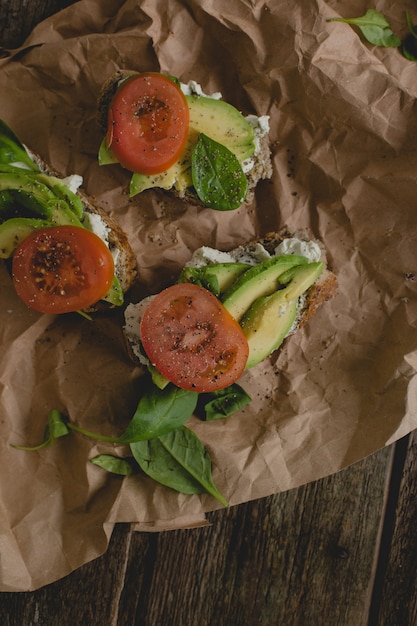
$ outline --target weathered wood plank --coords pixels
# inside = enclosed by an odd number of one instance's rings
[[[34,592],[18,593],[0,593],[0,622],[1,626],[34,625],[50,626],[81,625],[100,625],[111,626],[117,623],[118,600],[123,586],[126,558],[131,533],[128,525],[118,525],[113,534],[111,544],[106,554],[92,562],[85,565],[75,572],[61,580],[44,587]]]
[[[388,560],[384,573],[384,579],[381,591],[381,603],[378,624],[386,624],[392,626],[414,626],[417,622],[417,507],[416,503],[417,493],[417,435],[415,431],[410,437],[404,468],[399,488],[399,496],[395,513],[393,534],[390,539]]]
[[[209,515],[212,527],[188,531],[176,531],[157,535],[148,574],[148,583],[145,590],[138,560],[144,543],[141,535],[133,535],[131,543],[125,583],[120,602],[119,624],[164,624],[209,626],[262,624],[266,626],[280,624],[302,625],[321,624],[336,626],[367,625],[375,561],[383,516],[393,448],[388,448],[340,473],[304,487]],[[128,621],[136,613],[136,622]],[[134,593],[141,586],[141,593]]]
[[[285,493],[210,514],[211,527],[192,530],[180,530],[157,534],[131,533],[126,526],[117,526],[106,554],[63,579],[32,593],[4,593],[0,595],[0,624],[39,624],[43,626],[66,626],[81,624],[115,626],[172,624],[176,626],[194,624],[216,626],[289,624],[293,625],[328,624],[334,626],[361,626],[367,624],[375,562],[393,450],[392,446],[336,475]]]
[[[74,0],[1,0],[0,5],[0,47],[9,48],[15,48],[20,46],[36,24],[47,17],[71,4],[74,4]]]

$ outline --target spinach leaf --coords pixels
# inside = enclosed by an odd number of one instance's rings
[[[87,437],[109,442],[127,444],[157,437],[170,431],[185,423],[191,416],[197,405],[198,393],[181,389],[171,384],[163,389],[158,388],[146,375],[140,382],[140,386],[142,393],[135,412],[125,431],[119,437],[113,437],[91,432],[68,422],[68,428]]]
[[[118,457],[113,455],[107,454],[102,454],[92,458],[90,462],[102,468],[109,472],[119,475],[127,476],[132,474],[133,470],[132,464],[130,460]]]
[[[237,158],[228,148],[208,137],[205,133],[201,133],[193,150],[191,159],[192,167],[192,179],[197,195],[204,205],[213,209],[223,211],[236,209],[244,202],[248,189],[247,179]]]
[[[199,399],[200,406],[202,406],[205,414],[205,419],[209,421],[228,417],[251,402],[251,398],[242,387],[235,383],[221,390],[207,394],[202,394]]]
[[[417,61],[417,26],[413,24],[410,14],[406,11],[406,20],[409,28],[410,34],[406,37],[402,43],[402,53],[407,60],[413,61]]]
[[[48,423],[45,430],[44,439],[41,443],[33,447],[13,445],[13,447],[20,450],[35,451],[52,445],[56,439],[69,433],[69,429],[63,417],[59,411],[53,408],[49,414],[48,419]]]
[[[120,443],[129,443],[158,437],[184,424],[191,416],[197,405],[198,393],[181,389],[171,384],[161,390],[154,385],[148,383],[149,388],[142,396],[132,419],[124,433],[116,441]]]
[[[211,460],[207,450],[197,436],[188,428],[183,426],[173,431],[156,439],[137,442],[130,444],[131,451],[135,459],[143,471],[149,476],[158,482],[175,490],[186,494],[209,493],[225,506],[229,504],[218,490],[213,481],[211,469]]]
[[[367,41],[375,45],[386,47],[398,47],[401,45],[401,41],[392,31],[389,23],[382,13],[373,9],[369,9],[364,16],[356,18],[328,18],[328,22],[338,21],[357,26],[360,30]]]

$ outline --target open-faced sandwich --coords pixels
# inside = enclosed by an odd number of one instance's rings
[[[80,189],[82,178],[76,174],[63,179],[36,154],[24,145],[6,123],[0,120],[0,256],[10,267],[14,286],[19,296],[29,307],[44,313],[65,313],[75,311],[94,312],[100,309],[119,306],[124,303],[124,295],[133,284],[136,274],[136,260],[127,238],[117,222]]]
[[[105,82],[98,100],[99,123],[105,135],[99,151],[99,164],[106,165],[118,163],[131,172],[130,195],[133,196],[149,188],[161,188],[192,203],[219,210],[232,210],[251,200],[258,182],[271,177],[272,169],[269,142],[269,116],[245,116],[233,106],[222,99],[219,93],[205,95],[197,82],[181,83],[174,77],[154,72],[141,73],[120,69]]]
[[[132,357],[149,368],[156,385],[163,387],[170,382],[181,388],[203,393],[222,389],[236,382],[245,371],[264,360],[282,345],[283,341],[303,326],[323,303],[335,295],[337,287],[337,278],[327,267],[325,252],[320,242],[310,239],[305,232],[292,232],[270,233],[264,238],[241,246],[229,252],[221,252],[205,246],[197,250],[182,271],[176,284],[136,304],[130,304],[125,311],[125,332]]]
[[[184,494],[208,493],[226,507],[229,502],[213,480],[210,452],[187,422],[193,417],[207,422],[228,418],[252,402],[239,380],[246,370],[260,363],[281,346],[284,340],[302,327],[325,301],[334,296],[337,288],[337,278],[327,267],[325,252],[320,242],[313,240],[304,232],[279,232],[224,253],[206,246],[196,250],[180,274],[177,283],[126,308],[124,330],[129,351],[134,361],[144,368],[143,375],[136,382],[139,398],[137,407],[124,432],[113,435],[90,432],[53,409],[49,415],[47,437],[42,443],[30,449],[37,449],[72,431],[110,444],[109,450],[92,458],[91,462],[110,472],[123,475],[141,473],[161,484]],[[122,444],[124,452],[115,454],[114,444]]]
[[[225,253],[206,246],[196,250],[180,273],[175,284],[126,307],[124,331],[130,356],[144,369],[137,383],[138,405],[124,432],[113,435],[90,432],[53,408],[50,413],[44,442],[33,447],[15,446],[28,450],[50,445],[57,438],[74,431],[109,444],[110,450],[91,459],[93,463],[111,472],[125,475],[140,471],[161,484],[185,494],[209,493],[225,506],[228,502],[213,481],[210,453],[187,423],[192,416],[208,420],[227,418],[250,403],[251,398],[240,384],[247,370],[263,362],[310,319],[319,306],[336,294],[337,278],[328,268],[324,247],[307,233],[285,231],[271,234]],[[28,305],[43,312],[63,312],[71,310],[96,310],[101,306],[116,306],[122,303],[122,294],[130,285],[135,275],[135,261],[126,238],[114,222],[81,194],[78,187],[81,181],[73,177],[62,180],[25,147],[5,124],[0,125],[0,254],[10,264],[16,290]],[[79,300],[85,289],[100,283],[100,291],[86,301]],[[87,261],[90,237],[99,253]],[[126,456],[115,455],[114,444],[122,444]],[[106,279],[100,281],[103,267]],[[176,82],[165,79],[176,88]],[[73,244],[72,232],[77,233]]]

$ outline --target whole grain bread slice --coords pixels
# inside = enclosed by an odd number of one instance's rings
[[[329,269],[326,250],[322,242],[314,238],[308,230],[292,230],[287,227],[277,232],[269,232],[265,235],[240,246],[248,250],[257,244],[262,244],[269,254],[274,255],[275,249],[284,239],[295,238],[307,242],[313,241],[320,247],[321,255],[320,259],[324,264],[324,268],[319,278],[307,291],[300,300],[296,321],[286,339],[303,327],[326,302],[336,296],[338,289],[338,283],[337,276]],[[136,304],[131,304],[126,312],[126,324],[124,332],[128,355],[135,363],[143,365],[145,362],[140,347],[140,341],[139,320],[146,307],[146,302],[142,301]]]
[[[117,251],[117,254],[113,254],[115,261],[115,273],[120,283],[123,293],[126,294],[133,285],[137,276],[137,263],[135,255],[126,234],[113,216],[100,207],[95,198],[87,195],[81,188],[77,190],[77,194],[81,199],[86,213],[99,215],[107,229],[107,237],[110,251],[113,252]],[[28,151],[31,157],[41,170],[48,175],[63,179],[62,175],[45,162],[39,155],[31,151]],[[100,301],[84,310],[88,313],[92,313],[102,310],[112,308],[112,305],[104,300]]]
[[[244,204],[250,203],[253,199],[257,185],[262,180],[270,179],[272,175],[272,171],[271,152],[268,132],[257,139],[257,146],[256,153],[252,159],[253,164],[251,169],[245,173],[248,183],[248,189]],[[107,130],[108,120],[108,110],[112,100],[121,82],[139,73],[131,70],[120,69],[110,76],[104,83],[101,88],[97,101],[97,117],[100,127],[105,134]],[[203,207],[205,206],[198,197],[193,187],[190,187],[180,193],[174,188],[164,191],[188,203]]]

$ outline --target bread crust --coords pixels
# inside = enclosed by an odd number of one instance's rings
[[[338,289],[338,283],[337,276],[331,271],[327,265],[326,251],[322,242],[312,237],[308,230],[291,230],[287,228],[277,232],[269,232],[263,237],[257,238],[243,245],[246,249],[258,243],[262,244],[269,253],[273,255],[277,246],[285,239],[292,238],[296,238],[306,242],[314,242],[319,245],[321,252],[321,259],[325,266],[319,278],[307,291],[303,297],[302,304],[298,311],[296,322],[286,337],[285,340],[300,329],[312,318],[319,308],[332,298],[336,296]],[[143,364],[134,348],[139,346],[139,335],[135,336],[127,334],[125,327],[124,336],[128,354],[133,361],[138,364]],[[138,307],[142,303],[138,303]]]
[[[108,118],[108,109],[121,81],[139,73],[135,71],[125,70],[119,69],[104,82],[101,88],[97,101],[97,119],[100,127],[104,134],[107,132]]]
[[[126,294],[133,285],[137,277],[137,261],[126,234],[113,216],[104,211],[101,207],[97,205],[94,198],[88,197],[83,193],[78,193],[83,201],[86,212],[98,214],[106,225],[108,229],[108,237],[109,247],[111,251],[116,250],[118,251],[117,259],[115,263],[115,273],[120,283],[123,293]],[[105,309],[114,308],[114,306],[104,300],[100,300],[94,305],[88,308],[87,312],[94,312]]]

